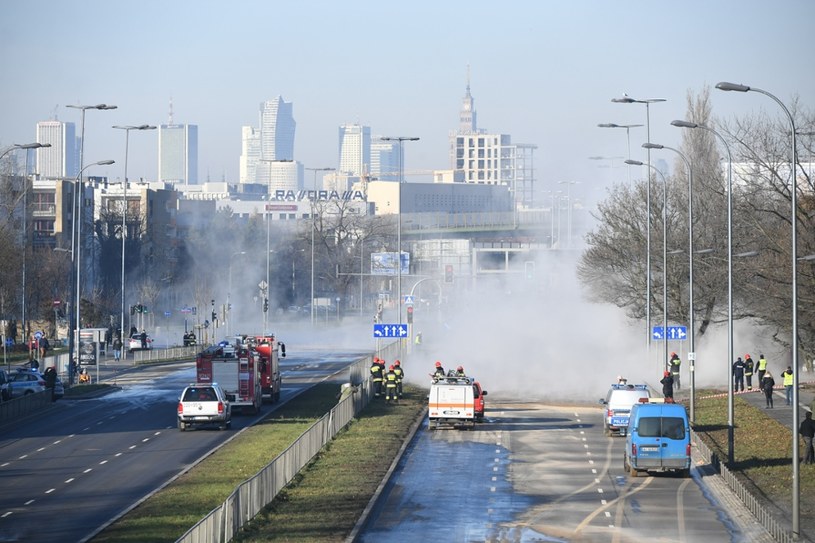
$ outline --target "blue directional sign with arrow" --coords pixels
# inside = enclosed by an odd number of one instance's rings
[[[408,337],[408,324],[373,324],[373,335],[375,338],[398,337]]]
[[[652,330],[652,339],[657,341],[666,339],[669,340],[679,340],[681,341],[687,339],[687,326],[667,326],[667,335],[664,331],[664,326],[654,326]]]

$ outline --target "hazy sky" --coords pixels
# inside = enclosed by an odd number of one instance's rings
[[[596,128],[597,123],[646,124],[645,106],[610,103],[624,92],[635,98],[665,98],[668,102],[651,106],[651,141],[676,146],[682,130],[669,126],[671,120],[685,117],[687,93],[724,81],[743,83],[772,92],[787,104],[796,95],[811,109],[815,95],[815,31],[815,2],[808,0],[686,0],[681,2],[541,1],[516,2],[456,1],[369,2],[355,1],[110,1],[3,0],[0,13],[0,146],[34,141],[36,122],[55,118],[79,123],[80,114],[65,104],[116,104],[119,110],[86,113],[85,163],[113,158],[118,164],[94,168],[92,174],[122,177],[126,135],[113,124],[167,123],[171,97],[175,122],[199,125],[199,179],[238,181],[241,125],[257,126],[259,104],[278,95],[293,103],[297,127],[294,157],[309,168],[338,165],[338,126],[349,121],[371,126],[374,135],[421,137],[419,142],[406,144],[406,170],[449,169],[448,133],[456,128],[469,65],[479,127],[511,135],[514,142],[537,144],[535,163],[541,182],[579,181],[587,186],[626,176],[624,167],[609,170],[608,163],[588,160],[588,156],[627,156],[625,130]],[[780,107],[763,95],[713,91],[714,113],[722,116],[743,115],[762,110],[781,117]],[[131,133],[128,176],[154,179],[157,171],[157,134]],[[645,128],[631,130],[632,158],[644,160]]]

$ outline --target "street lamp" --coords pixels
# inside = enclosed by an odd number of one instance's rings
[[[647,328],[646,341],[648,357],[650,362],[651,338],[650,297],[651,287],[651,230],[650,226],[651,200],[651,177],[649,173],[647,181],[646,202],[647,211],[646,232],[646,262],[647,274],[646,297],[646,326]],[[650,104],[667,101],[664,99],[657,98],[651,99],[634,99],[625,94],[620,98],[614,98],[610,100],[615,103],[638,103],[645,104],[646,108],[646,142],[650,143]],[[647,163],[651,168],[650,150],[647,150]]]
[[[662,145],[650,143],[647,143],[642,146],[651,149],[664,149],[673,151],[683,160],[688,172],[688,243],[689,265],[689,336],[690,346],[688,354],[689,368],[691,380],[690,414],[691,422],[695,423],[695,341],[693,277],[694,265],[693,257],[694,253],[693,236],[693,173],[690,161],[685,154],[674,148]]]
[[[311,228],[311,271],[310,300],[310,317],[312,328],[315,323],[315,238],[315,224],[314,203],[318,196],[317,189],[317,172],[334,171],[336,168],[326,167],[320,168],[304,168],[305,170],[314,172],[314,179],[313,183],[314,195],[310,200]]]
[[[622,128],[626,130],[627,139],[628,159],[631,159],[630,138],[630,128],[640,127],[644,126],[640,124],[635,124],[621,125],[614,123],[601,123],[596,126],[603,128]],[[630,167],[628,169],[628,181],[630,186],[631,182]],[[618,101],[621,99],[614,99],[612,101]]]
[[[635,160],[626,160],[626,164],[641,166],[647,166],[659,174],[663,182],[663,204],[662,208],[663,230],[663,332],[664,354],[664,362],[667,368],[668,358],[668,344],[666,335],[668,327],[667,308],[667,182],[662,172],[652,165],[643,163]],[[650,206],[648,212],[648,219],[650,222]],[[650,268],[648,272],[650,283]]]
[[[745,85],[726,82],[719,82],[715,88],[725,91],[747,92],[751,91],[763,94],[776,102],[784,111],[790,124],[791,132],[791,161],[790,166],[791,188],[790,192],[791,200],[791,254],[792,272],[791,281],[792,285],[791,298],[792,315],[791,346],[792,352],[793,382],[792,451],[793,477],[792,504],[793,511],[792,524],[793,539],[798,539],[799,533],[800,499],[800,486],[798,433],[799,425],[798,389],[799,381],[797,321],[798,317],[797,306],[797,215],[796,132],[794,120],[788,108],[774,95],[761,89]]]
[[[119,337],[123,343],[124,337],[123,333],[124,329],[125,303],[125,251],[126,229],[127,203],[127,191],[128,179],[127,175],[129,144],[129,134],[131,130],[152,130],[157,128],[155,126],[145,124],[136,126],[128,125],[125,126],[115,125],[111,128],[125,130],[126,136],[126,146],[124,166],[123,196],[122,227],[121,231],[122,243],[121,274],[121,315]],[[126,350],[124,350],[126,356]]]
[[[671,122],[673,126],[692,129],[699,128],[710,132],[720,139],[726,149],[728,160],[727,191],[727,236],[728,298],[728,355],[727,359],[728,393],[728,460],[731,465],[734,461],[734,388],[731,365],[734,359],[733,332],[733,303],[732,270],[733,257],[732,246],[732,155],[728,144],[724,137],[714,129],[703,124],[680,120],[675,120]]]
[[[401,265],[401,224],[402,204],[401,200],[402,186],[404,182],[403,153],[402,143],[405,141],[418,141],[420,137],[395,136],[397,137],[381,137],[380,141],[397,141],[399,145],[399,177],[398,198],[397,253],[397,279],[398,299],[397,303],[398,323],[401,329],[402,317],[401,308],[402,304]],[[401,357],[402,340],[400,338],[399,345],[399,352]]]
[[[267,335],[268,309],[268,293],[270,277],[270,255],[272,251],[270,247],[270,232],[269,203],[272,193],[271,187],[272,181],[272,167],[271,163],[280,162],[292,162],[292,159],[266,159],[260,158],[259,161],[269,163],[269,177],[267,189],[267,201],[264,211],[264,218],[266,222],[266,273],[265,286],[260,289],[264,291],[264,299],[262,304],[263,312],[263,334]]]
[[[77,243],[74,249],[72,249],[72,255],[76,264],[76,284],[75,313],[76,319],[73,342],[73,349],[69,349],[70,353],[69,360],[69,366],[77,352],[76,345],[79,343],[81,326],[80,313],[81,287],[81,211],[83,198],[80,195],[77,199],[79,204],[79,209],[77,213],[74,217],[74,221],[77,223],[75,229],[77,233]],[[88,165],[80,169],[75,181],[75,192],[84,192],[81,182],[82,173],[87,169],[94,166],[110,165],[116,162],[113,160],[103,160]],[[69,382],[73,383],[73,370],[69,369]],[[78,366],[79,360],[77,355],[75,361]]]
[[[245,251],[241,251],[230,254],[228,269],[228,287],[226,307],[226,312],[227,338],[231,338],[230,329],[231,331],[231,299],[232,277],[232,268],[233,260],[235,256],[244,255],[247,253]]]

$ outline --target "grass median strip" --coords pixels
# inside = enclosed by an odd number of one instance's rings
[[[248,538],[237,541],[295,540],[306,541],[337,541],[336,535],[350,531],[400,448],[411,425],[426,404],[426,393],[406,386],[406,398],[397,405],[386,405],[380,400],[373,402],[305,469],[251,525]],[[284,450],[336,404],[339,387],[337,383],[317,385],[281,407],[259,424],[249,429],[140,505],[94,538],[93,542],[173,542],[214,508],[221,504],[238,485],[256,473]]]

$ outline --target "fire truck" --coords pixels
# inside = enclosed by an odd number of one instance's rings
[[[233,409],[256,414],[260,409],[262,401],[261,384],[261,357],[245,344],[238,343],[232,344],[225,341],[216,345],[212,345],[197,355],[196,360],[197,383],[217,384],[222,388]]]
[[[264,336],[255,336],[250,342],[253,347],[261,359],[260,369],[261,379],[261,388],[264,401],[276,402],[280,399],[281,385],[282,382],[279,363],[279,358],[286,356],[286,348],[284,343],[278,341],[273,334]]]

